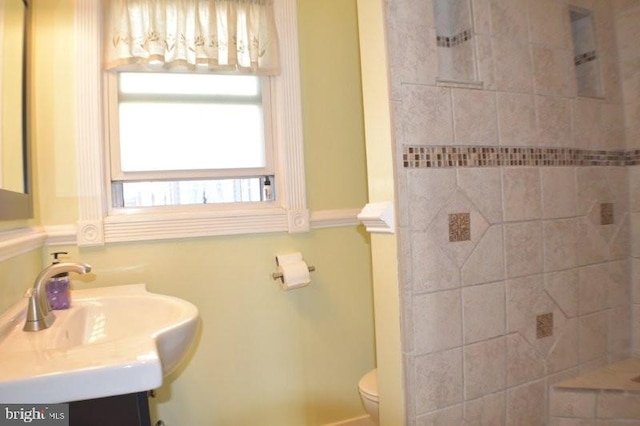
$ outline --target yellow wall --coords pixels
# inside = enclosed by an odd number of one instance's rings
[[[169,425],[273,425],[282,426],[319,425],[363,414],[356,385],[361,376],[374,366],[374,347],[370,249],[369,237],[358,227],[344,227],[294,235],[284,233],[107,245],[99,248],[54,247],[44,250],[44,262],[49,251],[67,249],[72,257],[90,263],[96,275],[92,282],[74,281],[77,287],[146,282],[151,291],[179,296],[196,304],[202,314],[202,327],[197,349],[187,365],[163,386],[152,409]],[[367,198],[355,0],[299,0],[307,189],[308,203],[312,210],[360,208]],[[34,133],[39,219],[44,226],[73,224],[77,220],[76,143],[74,116],[73,0],[49,0],[33,3],[35,20],[34,49],[35,77]],[[300,250],[308,262],[316,266],[311,287],[283,293],[269,275],[275,269],[274,254]],[[10,284],[1,286],[12,301],[27,287],[21,282],[19,289]],[[0,265],[3,281],[14,270],[17,259]]]
[[[383,4],[382,0],[357,0],[362,68],[362,77],[369,196],[370,202],[390,202],[395,204],[394,169],[394,156],[391,127],[392,125],[388,85],[388,65],[385,38]],[[380,420],[382,425],[405,425],[405,410],[400,319],[400,301],[397,254],[397,239],[395,234],[375,234],[371,237],[375,310],[375,328],[380,408]]]
[[[3,62],[1,66],[2,80],[0,84],[3,93],[0,99],[0,115],[2,122],[2,132],[0,136],[0,182],[3,189],[19,192],[24,192],[24,184],[22,168],[22,105],[20,101],[22,97],[22,87],[21,83],[23,76],[22,62],[23,42],[23,32],[24,8],[21,1],[15,0],[2,3],[2,42]]]
[[[356,0],[298,0],[303,103],[306,166],[309,203],[311,209],[330,209],[350,207],[362,208],[367,201],[366,186],[366,168],[363,137],[362,96],[360,77],[359,47]]]
[[[40,250],[35,250],[12,258],[6,261],[0,263],[0,312],[2,312],[13,304],[22,297],[25,291],[33,282],[41,268],[41,255]]]
[[[304,236],[272,235],[192,239],[183,241],[109,245],[105,248],[77,250],[73,247],[61,247],[94,267],[96,279],[92,282],[75,281],[75,287],[98,286],[146,282],[150,291],[172,295],[191,301],[199,308],[202,318],[202,329],[198,347],[186,368],[158,392],[157,414],[168,424],[197,425],[320,425],[362,414],[357,392],[357,381],[374,364],[372,306],[368,251],[365,237],[355,228],[316,231]],[[274,269],[274,255],[292,250],[300,250],[309,263],[317,267],[311,287],[283,293],[269,275]]]
[[[303,113],[308,207],[312,210],[360,208],[367,202],[367,179],[365,162],[356,0],[298,0]],[[42,221],[46,226],[73,223],[77,218],[75,132],[74,115],[75,78],[73,64],[73,0],[48,0],[35,3],[35,40],[37,53],[33,59],[37,72],[34,81],[37,110],[33,135],[36,142],[38,168],[36,175]]]
[[[39,219],[43,226],[73,224],[77,219],[76,141],[75,126],[75,95],[74,42],[73,37],[74,1],[68,0],[33,1],[32,8],[33,29],[32,46],[33,52],[31,57],[33,68],[31,80],[33,91],[31,98],[33,103],[31,133],[35,162],[33,173],[34,184],[37,195],[36,206]]]

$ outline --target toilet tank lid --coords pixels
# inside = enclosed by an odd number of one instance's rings
[[[378,397],[377,373],[377,369],[373,369],[362,377],[359,383],[359,387],[360,391],[365,393],[371,396]]]

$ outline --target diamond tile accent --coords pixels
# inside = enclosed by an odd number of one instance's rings
[[[605,206],[603,212],[603,204],[609,204],[595,201],[587,213],[587,219],[586,224],[588,228],[581,230],[588,233],[580,235],[578,241],[582,238],[587,238],[587,240],[592,241],[586,246],[581,248],[581,250],[594,249],[597,247],[602,248],[602,245],[609,243],[614,236],[617,230],[618,226],[606,226],[615,223],[615,219],[614,212],[611,212],[611,216],[606,212],[609,208]],[[600,235],[600,238],[592,239]],[[600,199],[609,199],[608,197]]]
[[[427,229],[428,236],[453,260],[458,267],[462,267],[490,225],[462,189],[458,188],[454,194],[436,216]],[[455,219],[450,218],[450,214],[454,215]],[[463,216],[455,216],[455,215],[466,214]]]
[[[471,232],[470,213],[456,213],[452,214],[449,214],[449,242],[471,241]]]
[[[613,203],[600,203],[600,214],[601,222],[600,220],[601,225],[609,225],[614,224],[614,207]]]
[[[545,313],[547,314],[538,315],[536,318],[536,338],[539,339],[550,336],[552,336],[553,332],[553,313]]]

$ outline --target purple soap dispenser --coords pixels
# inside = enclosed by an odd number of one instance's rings
[[[46,291],[51,309],[56,310],[68,309],[71,304],[70,281],[68,273],[62,273],[52,277],[46,285]],[[51,254],[54,258],[52,263],[55,264],[59,263],[58,256],[69,254],[66,252],[55,252]]]

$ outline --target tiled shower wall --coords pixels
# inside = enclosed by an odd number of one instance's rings
[[[640,43],[640,0],[617,0],[614,4],[614,10],[620,60],[620,70],[625,116],[625,124],[628,149],[640,150]],[[633,311],[632,318],[632,352],[640,358],[640,164],[629,168],[630,196],[630,221],[632,230],[631,243],[631,271]]]
[[[438,84],[437,41],[431,0],[387,0],[387,23],[395,133],[403,295],[404,358],[408,424],[413,425],[461,425],[463,419],[474,425],[542,425],[546,422],[548,386],[554,382],[631,354],[631,265],[637,283],[639,200],[629,197],[629,186],[638,194],[638,145],[625,145],[625,117],[616,43],[614,9],[608,0],[472,0],[474,30],[470,40],[477,54],[476,68],[479,84]],[[602,82],[603,98],[577,98],[569,13],[569,4],[593,10]],[[640,291],[633,300],[640,306]]]

